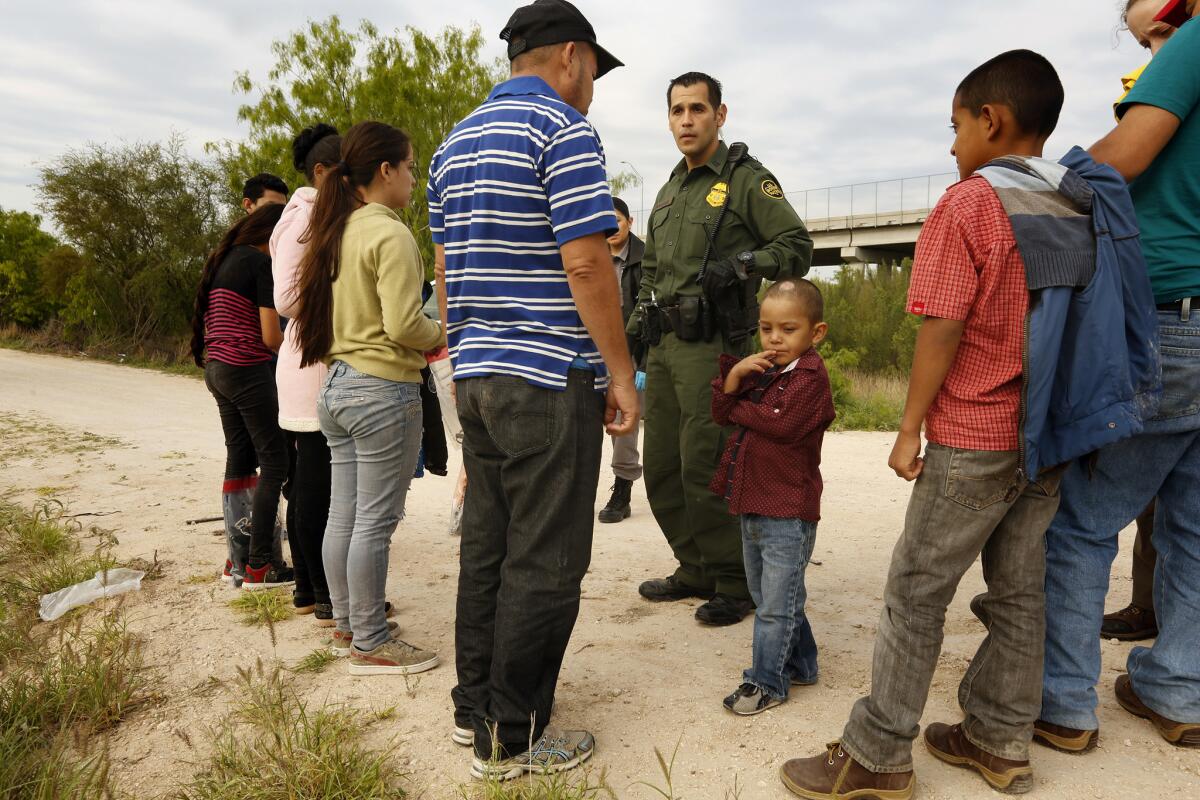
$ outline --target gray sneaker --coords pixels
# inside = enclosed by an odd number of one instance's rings
[[[569,770],[588,760],[595,752],[595,739],[589,732],[560,730],[547,727],[541,736],[527,752],[500,760],[486,761],[477,757],[473,758],[471,776],[478,780],[503,781],[519,777],[526,773],[545,775]]]
[[[421,649],[399,639],[393,638],[370,651],[363,651],[355,647],[351,646],[349,673],[356,676],[379,675],[404,675],[422,672],[436,667],[440,662],[437,654]]]
[[[750,683],[742,683],[735,692],[725,698],[722,704],[729,710],[737,715],[746,716],[756,715],[781,704],[786,700],[768,695],[759,687]]]

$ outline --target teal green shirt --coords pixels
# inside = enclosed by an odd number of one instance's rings
[[[1178,131],[1148,169],[1132,182],[1130,188],[1141,231],[1142,244],[1156,301],[1160,303],[1200,294],[1200,20],[1187,23],[1163,46],[1117,110],[1121,116],[1134,104],[1150,105],[1168,111],[1182,121]]]

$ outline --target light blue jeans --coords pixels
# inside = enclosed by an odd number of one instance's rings
[[[391,536],[404,514],[405,499],[415,469],[422,437],[422,414],[418,383],[395,382],[364,374],[341,361],[333,363],[318,400],[318,418],[331,452],[331,500],[322,553],[336,625],[340,631],[353,633],[355,647],[369,651],[389,640],[384,607],[385,591]]]
[[[756,606],[753,635],[752,667],[744,672],[743,681],[757,686],[773,698],[787,698],[790,683],[814,684],[818,678],[817,649],[810,623],[804,611],[807,595],[804,577],[815,544],[816,524],[798,519],[769,517],[743,513],[741,520],[744,559],[749,592]]]
[[[1112,560],[1118,552],[1117,535],[1158,495],[1153,539],[1158,555],[1153,587],[1159,634],[1152,647],[1134,647],[1128,659],[1128,669],[1136,695],[1155,712],[1177,722],[1200,723],[1200,316],[1194,311],[1187,322],[1174,312],[1158,313],[1164,387],[1162,406],[1142,434],[1102,450],[1091,474],[1086,463],[1074,463],[1063,480],[1061,507],[1047,534],[1046,615],[1047,633],[1041,718],[1050,723],[1082,730],[1098,729],[1096,685],[1101,673],[1100,631]]]

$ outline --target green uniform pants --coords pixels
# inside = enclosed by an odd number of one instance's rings
[[[749,599],[744,569],[739,520],[729,513],[725,501],[708,489],[726,442],[726,432],[713,421],[711,413],[711,382],[718,373],[718,358],[721,353],[738,354],[738,350],[718,338],[711,342],[682,342],[672,333],[666,333],[659,345],[650,349],[647,362],[644,444],[644,479],[650,507],[679,563],[675,578],[688,586],[724,593],[740,599]]]

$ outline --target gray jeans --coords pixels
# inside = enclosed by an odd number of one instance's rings
[[[391,536],[403,515],[406,495],[416,467],[422,434],[422,410],[418,383],[395,382],[364,374],[343,362],[334,362],[318,398],[318,414],[321,430],[329,444],[332,460],[330,509],[322,547],[322,555],[335,622],[339,631],[354,633],[354,646],[369,651],[389,640],[384,604]]]
[[[640,422],[638,428],[624,436],[610,436],[613,449],[611,467],[616,478],[635,482],[641,478],[643,470],[640,459],[639,446]],[[644,392],[639,392],[639,408],[644,411]]]
[[[980,554],[987,591],[973,599],[970,607],[988,631],[959,686],[958,701],[964,713],[963,731],[971,742],[995,756],[1017,760],[1027,759],[1032,726],[1040,711],[1044,626],[1045,532],[1057,509],[1062,467],[1049,470],[1022,487],[1015,483],[1018,453],[954,449],[930,443],[926,449],[924,469],[914,485],[903,530],[892,557],[874,650],[871,694],[856,702],[844,731],[841,745],[856,761],[874,772],[904,772],[912,769],[911,751],[941,649],[946,611],[962,577]]]

